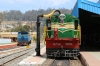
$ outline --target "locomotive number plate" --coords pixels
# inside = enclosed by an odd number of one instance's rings
[[[74,45],[71,43],[64,43],[67,45]]]
[[[57,45],[58,46],[62,44],[60,43],[53,43],[53,45]]]

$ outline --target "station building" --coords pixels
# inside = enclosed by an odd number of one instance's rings
[[[17,38],[18,32],[0,32],[1,39],[2,38],[10,38],[12,42],[17,42]],[[30,35],[33,37],[31,38],[36,37],[36,32],[30,32]]]

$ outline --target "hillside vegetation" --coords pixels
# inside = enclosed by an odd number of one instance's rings
[[[15,20],[28,21],[36,21],[37,15],[42,14],[47,14],[51,13],[54,9],[49,8],[46,10],[41,9],[37,10],[29,10],[24,13],[20,12],[22,11],[15,10],[5,11],[4,14],[4,20],[10,21]],[[62,8],[57,9],[59,10],[63,13],[66,14],[64,13],[71,14],[71,11],[73,11],[68,9]]]

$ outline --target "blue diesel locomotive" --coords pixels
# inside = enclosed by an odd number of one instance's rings
[[[31,37],[29,32],[18,32],[18,44],[17,45],[19,46],[24,45],[25,46],[31,44],[32,37]]]

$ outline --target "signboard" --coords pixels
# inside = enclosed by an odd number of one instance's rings
[[[18,34],[18,32],[11,32],[11,34]]]

